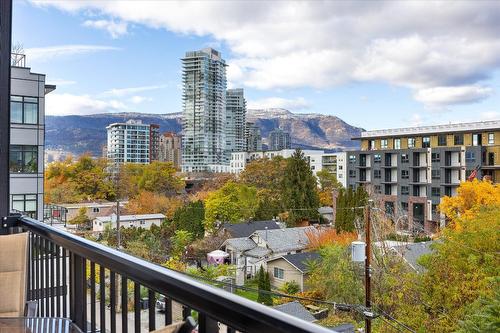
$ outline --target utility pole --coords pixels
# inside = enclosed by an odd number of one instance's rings
[[[371,212],[371,208],[369,204],[365,206],[365,235],[366,239],[365,252],[365,301],[366,311],[371,312],[371,259],[371,218],[370,214]],[[371,318],[365,316],[365,323],[366,333],[371,333]]]
[[[117,235],[117,248],[120,249],[121,247],[121,241],[120,222],[120,203],[119,199],[117,199],[116,204],[116,217]]]

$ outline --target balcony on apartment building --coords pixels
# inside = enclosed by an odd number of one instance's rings
[[[384,162],[382,166],[380,167],[385,168],[397,168],[398,166],[398,154],[396,153],[386,153],[384,158]]]
[[[428,167],[427,158],[427,153],[417,152],[413,154],[413,161],[411,165],[410,164],[410,168],[417,169],[424,169]]]
[[[24,273],[26,290],[20,283],[18,288],[26,291],[25,300],[32,310],[28,319],[24,319],[24,326],[37,332],[144,332],[160,330],[164,332],[189,332],[198,324],[198,332],[305,332],[333,332],[327,329],[294,317],[212,286],[196,281],[183,274],[149,262],[20,215],[13,215],[3,220],[1,230],[6,238],[24,234],[24,252],[25,260],[16,260]],[[159,318],[154,307],[159,296],[165,311]],[[70,323],[71,329],[66,326],[50,327],[56,318],[65,318],[64,326]],[[181,325],[181,330],[165,330],[166,325]],[[46,327],[30,327],[34,323],[45,323]],[[198,314],[192,317],[192,310]]]
[[[359,164],[355,167],[360,168],[370,168],[371,166],[371,164],[370,155],[364,154],[360,154],[359,157]]]
[[[461,160],[461,152],[459,151],[446,151],[444,154],[444,165],[440,167],[443,167],[441,168],[454,169],[458,169],[462,167],[463,166]]]

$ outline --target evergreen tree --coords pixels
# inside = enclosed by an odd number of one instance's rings
[[[204,237],[204,226],[203,224],[205,213],[203,201],[199,200],[197,201],[191,202],[177,209],[174,214],[172,221],[172,226],[174,230],[185,230],[191,233],[196,239]]]
[[[261,265],[258,274],[258,291],[259,289],[258,295],[257,302],[262,303],[264,303],[265,297],[264,293],[261,293],[261,290],[265,290],[265,274],[264,270],[262,266]]]
[[[265,272],[264,277],[264,289],[265,291],[270,292],[271,290],[270,277],[268,272]],[[264,293],[263,298],[264,298],[262,303],[266,305],[270,306],[273,304],[273,300],[271,294],[269,293]]]
[[[289,160],[288,158],[282,183],[283,203],[288,210],[288,225],[293,226],[302,220],[317,219],[318,215],[319,199],[317,185],[317,180],[311,171],[310,166],[303,153],[300,149],[297,149]]]
[[[355,231],[355,221],[358,220],[362,221],[364,217],[364,210],[357,207],[362,207],[366,205],[368,201],[368,194],[362,186],[358,186],[355,192],[350,186],[346,189],[342,188],[339,191],[337,201],[337,208],[335,226],[336,232],[351,232]]]

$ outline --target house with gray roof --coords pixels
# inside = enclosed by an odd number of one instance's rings
[[[309,244],[308,234],[319,233],[319,227],[308,226],[310,227],[304,227],[264,230],[257,230],[247,237],[243,237],[227,239],[220,247],[229,254],[231,263],[237,267],[236,280],[237,285],[242,285],[245,279],[253,277],[262,265],[266,270],[267,261],[271,259],[278,258],[285,255],[301,252],[307,248]]]
[[[321,256],[318,252],[297,252],[299,253],[290,254],[275,258],[267,261],[267,270],[270,276],[271,285],[275,288],[281,288],[285,283],[295,281],[299,286],[301,291],[305,291],[309,270],[309,266],[312,262],[320,260]]]
[[[425,268],[418,264],[418,261],[423,255],[432,253],[432,245],[436,241],[427,241],[425,242],[412,243],[408,243],[401,245],[393,246],[391,249],[403,258],[404,261],[413,269],[418,273],[421,273],[425,271]]]
[[[285,313],[303,320],[309,322],[314,322],[317,320],[316,319],[301,303],[297,301],[293,301],[293,302],[286,303],[272,307],[275,309],[281,312]]]
[[[226,235],[232,238],[248,237],[258,230],[269,230],[280,229],[279,224],[274,220],[270,220],[266,221],[250,221],[242,223],[223,223],[221,227],[221,232]]]

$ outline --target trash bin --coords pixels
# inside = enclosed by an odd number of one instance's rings
[[[148,309],[149,307],[149,299],[147,298],[142,298],[140,301],[141,309],[144,310]]]

